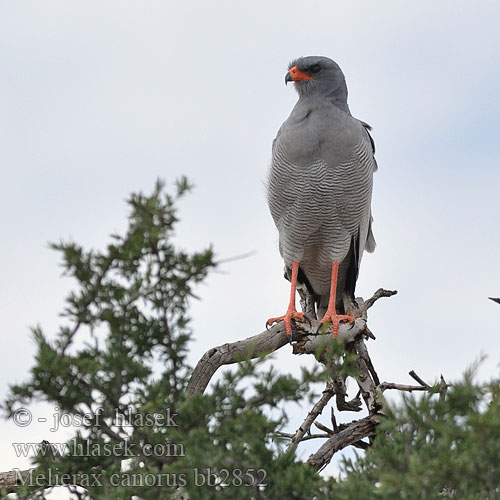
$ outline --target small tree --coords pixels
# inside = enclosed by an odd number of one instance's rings
[[[177,249],[172,241],[177,220],[175,202],[191,188],[183,178],[177,183],[175,195],[165,194],[162,183],[158,182],[152,195],[135,194],[130,197],[129,226],[124,236],[114,235],[105,251],[87,251],[74,243],[59,243],[51,246],[62,254],[65,272],[76,280],[76,290],[69,295],[64,313],[67,322],[50,342],[39,327],[32,330],[37,347],[36,362],[28,382],[13,387],[5,406],[9,415],[20,405],[38,399],[47,401],[82,421],[61,455],[45,442],[35,459],[35,469],[21,477],[17,494],[22,498],[43,498],[46,486],[66,483],[79,498],[113,499],[138,497],[146,499],[171,498],[181,487],[191,499],[230,498],[303,498],[318,490],[323,481],[310,466],[295,460],[294,453],[284,453],[279,442],[271,440],[287,423],[286,412],[269,412],[270,408],[282,408],[283,402],[300,400],[307,393],[311,381],[326,378],[319,373],[305,373],[301,380],[279,374],[274,368],[264,369],[261,360],[241,362],[234,373],[227,373],[204,395],[186,395],[191,370],[186,358],[191,333],[187,308],[194,286],[202,281],[215,265],[212,249],[189,253]]]

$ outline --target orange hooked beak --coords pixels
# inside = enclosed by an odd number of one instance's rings
[[[285,77],[285,84],[286,84],[290,81],[312,80],[314,80],[314,78],[310,76],[306,73],[302,71],[301,71],[295,66],[291,68],[290,68],[288,72]]]

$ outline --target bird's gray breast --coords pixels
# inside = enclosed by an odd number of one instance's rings
[[[323,276],[326,270],[326,282],[321,287],[328,286],[329,269],[332,261],[342,261],[348,252],[352,238],[356,236],[366,241],[370,215],[370,204],[374,163],[371,146],[361,124],[349,114],[337,109],[299,109],[294,109],[288,120],[283,124],[273,145],[273,153],[268,182],[268,199],[271,212],[280,236],[280,251],[287,265],[298,260],[309,278],[315,281],[313,275]]]

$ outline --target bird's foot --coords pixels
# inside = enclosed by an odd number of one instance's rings
[[[355,318],[349,315],[339,315],[334,312],[336,311],[331,311],[327,310],[321,321],[319,325],[316,333],[318,333],[324,324],[330,322],[332,323],[333,335],[334,339],[338,337],[339,323],[347,321],[350,323],[355,323]]]
[[[302,312],[298,312],[294,309],[288,309],[284,315],[277,317],[269,318],[266,323],[266,327],[267,327],[284,320],[285,324],[285,329],[287,334],[291,339],[292,331],[292,327],[291,320],[293,319],[297,321],[311,323],[308,317]]]

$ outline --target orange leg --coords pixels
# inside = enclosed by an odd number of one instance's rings
[[[282,316],[271,318],[267,320],[267,325],[271,325],[278,322],[284,320],[286,332],[288,336],[292,336],[292,331],[291,320],[294,319],[304,322],[306,319],[303,313],[296,312],[295,303],[295,297],[297,278],[299,263],[297,262],[293,262],[292,266],[291,289],[289,305],[286,313]]]
[[[352,316],[346,315],[337,315],[335,305],[337,284],[338,268],[339,265],[338,262],[332,262],[332,269],[331,284],[328,308],[324,316],[321,321],[320,328],[323,323],[332,322],[333,334],[334,338],[338,337],[339,323],[341,321],[348,321],[352,324],[355,320]]]

